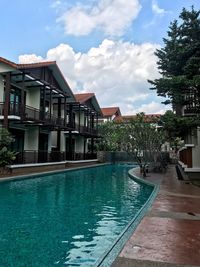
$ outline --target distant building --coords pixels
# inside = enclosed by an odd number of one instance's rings
[[[100,123],[111,121],[113,121],[119,117],[121,116],[121,112],[119,107],[107,107],[105,108],[101,108],[102,116],[99,120]]]
[[[138,118],[137,115],[122,115],[124,116],[119,116],[114,119],[115,122],[119,122],[128,123],[137,119]],[[161,114],[145,114],[144,117],[145,122],[155,124],[157,124],[161,117]]]

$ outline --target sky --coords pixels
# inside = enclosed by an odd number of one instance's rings
[[[0,0],[0,8],[1,12],[0,21],[1,27],[0,56],[8,59],[17,63],[28,63],[49,60],[56,60],[67,81],[74,93],[94,92],[101,107],[119,106],[123,115],[134,114],[140,112],[151,113],[162,113],[171,108],[160,103],[165,100],[157,96],[155,91],[150,90],[150,85],[147,80],[152,80],[160,77],[157,67],[157,58],[153,53],[164,45],[162,40],[166,35],[170,22],[177,19],[183,7],[190,9],[193,4],[195,9],[200,9],[200,0],[78,0],[28,0],[16,0],[10,1]]]

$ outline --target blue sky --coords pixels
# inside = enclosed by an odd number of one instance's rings
[[[96,93],[101,106],[116,105],[120,106],[123,113],[135,113],[143,110],[149,113],[164,112],[165,107],[160,104],[160,100],[155,93],[149,90],[146,80],[158,77],[156,66],[156,59],[153,52],[162,45],[162,38],[166,36],[166,32],[171,21],[177,18],[183,7],[190,8],[193,4],[196,10],[200,8],[200,0],[126,0],[88,0],[84,1],[60,0],[36,0],[32,1],[22,0],[15,0],[11,2],[0,0],[1,15],[0,19],[1,27],[0,57],[1,56],[16,62],[33,62],[52,59],[57,61],[66,78],[75,92],[81,92],[92,91]]]

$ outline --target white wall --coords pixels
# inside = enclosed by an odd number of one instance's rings
[[[197,135],[197,129],[195,128],[191,128],[193,129],[190,129],[187,135],[187,136],[184,137],[185,144],[192,144],[197,145],[198,141],[197,138],[198,140]]]
[[[57,147],[57,131],[52,131],[50,134],[51,137],[49,137],[49,149],[50,151],[52,147]],[[60,148],[61,153],[62,152],[65,151],[66,143],[66,137],[64,133],[65,132],[61,132]]]
[[[0,73],[11,71],[15,70],[14,69],[14,68],[11,67],[6,64],[2,63],[0,63]]]
[[[62,132],[61,131],[61,135],[60,146],[60,150],[61,152],[65,151],[66,143],[66,138],[64,133]]]
[[[51,131],[48,135],[48,150],[50,153],[52,146],[52,133]]]
[[[75,140],[75,152],[78,153],[84,153],[84,137],[80,136],[78,137],[76,137]]]
[[[112,121],[112,118],[110,117],[105,117],[107,118],[103,118],[103,122],[107,122]]]
[[[51,143],[52,147],[57,147],[57,132],[56,131],[52,131],[51,134]]]
[[[27,90],[26,93],[26,105],[30,106],[34,108],[39,109],[40,107],[40,90],[41,89],[37,88],[32,89],[34,88]]]
[[[80,125],[82,125],[83,127],[84,123],[84,111],[81,111],[80,114]],[[75,115],[75,123],[78,124],[79,122],[79,112],[77,111]]]
[[[53,113],[52,111],[53,116],[58,117],[58,105],[53,105],[53,110],[52,108]],[[62,105],[61,112],[61,118],[64,118],[64,105]]]
[[[39,128],[37,127],[30,127],[30,128],[25,130],[24,146],[24,150],[38,150],[39,138]]]
[[[4,76],[0,75],[0,102],[3,102],[4,90],[4,86],[3,77]]]

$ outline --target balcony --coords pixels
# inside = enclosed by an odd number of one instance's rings
[[[59,118],[53,115],[48,112],[43,112],[38,109],[32,107],[27,105],[22,109],[22,107],[20,103],[18,103],[10,102],[10,104],[8,112],[8,116],[12,116],[19,117],[21,122],[26,123],[30,123],[34,124],[34,123],[38,124],[38,123],[44,126],[58,127],[65,128],[70,128],[68,122],[63,118]],[[0,104],[0,116],[4,116],[4,104],[2,101]]]
[[[200,114],[200,106],[190,107],[192,106],[186,106],[184,110],[184,115],[187,116],[194,116],[195,115]]]
[[[11,115],[19,117],[21,113],[20,110],[20,105],[21,104],[17,103],[10,102],[9,111],[8,110],[8,115]],[[0,116],[4,116],[4,102],[0,102]]]
[[[91,135],[98,135],[98,130],[94,128],[92,128],[88,126],[86,126],[75,124],[75,130],[82,134]]]
[[[189,91],[185,94],[185,98],[184,115],[187,116],[194,116],[198,114],[200,114],[200,95],[199,91],[191,90],[187,90]]]

